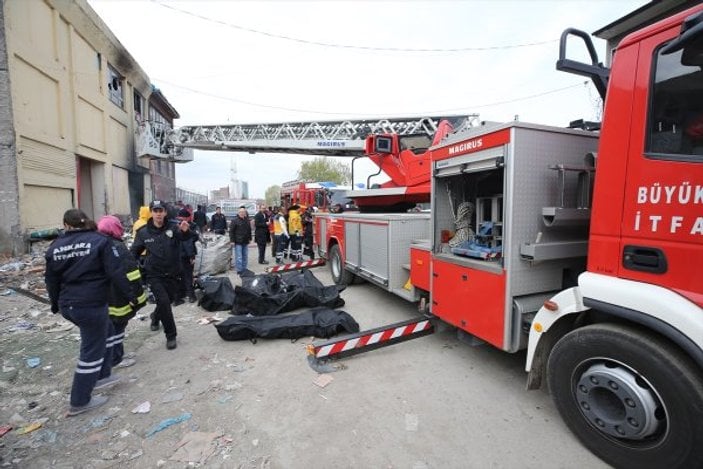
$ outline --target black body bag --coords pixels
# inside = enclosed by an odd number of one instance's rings
[[[197,281],[203,290],[203,294],[198,303],[198,305],[208,311],[230,311],[235,303],[235,291],[228,277],[203,277]]]
[[[232,316],[215,326],[220,337],[226,341],[247,340],[253,340],[258,338],[277,339],[275,338],[296,339],[307,336],[312,336],[320,338],[328,338],[341,333],[354,333],[359,331],[359,324],[346,312],[323,307],[316,307],[298,314],[274,316]]]
[[[287,273],[282,276],[273,273],[257,275],[252,277],[242,277],[242,286],[235,286],[235,301],[233,313],[239,315],[270,316],[289,311],[302,307],[309,307],[324,306],[330,308],[336,308],[344,305],[344,301],[338,294],[345,288],[334,285],[325,287],[308,269],[301,272],[293,272]]]

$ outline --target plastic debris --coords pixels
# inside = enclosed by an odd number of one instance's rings
[[[0,267],[0,272],[4,272],[19,271],[24,269],[25,267],[24,263],[20,262],[14,262],[12,263],[5,264],[1,266]]]
[[[201,318],[198,322],[198,324],[203,325],[212,324],[210,323],[219,322],[224,320],[216,315],[214,316],[210,316]]]
[[[99,428],[105,426],[113,417],[114,416],[105,415],[94,418],[90,422],[90,427],[93,428]]]
[[[36,327],[36,325],[32,323],[25,321],[19,321],[19,322],[9,328],[8,329],[9,332],[13,332],[30,330]]]
[[[17,430],[17,434],[21,434],[20,435],[29,433],[34,431],[42,427],[42,423],[40,422],[35,422],[22,428]]]
[[[15,291],[11,289],[8,289],[0,293],[0,296],[10,296],[15,294],[16,293]]]
[[[26,363],[27,367],[31,368],[35,368],[41,364],[41,358],[39,357],[32,357],[27,359],[26,358]]]
[[[37,440],[41,441],[42,442],[51,444],[56,442],[57,438],[57,432],[51,430],[45,429],[44,428],[41,432],[37,433]]]
[[[149,401],[146,401],[141,403],[132,410],[131,412],[135,414],[145,414],[150,412],[151,405]]]
[[[231,400],[234,397],[231,395],[222,395],[218,400],[219,403],[224,404]]]
[[[184,413],[180,415],[180,416],[163,420],[158,424],[148,431],[145,436],[148,438],[161,431],[169,427],[183,422],[189,420],[193,415],[189,413]]]
[[[314,381],[313,379],[313,383],[321,388],[325,387],[332,382],[334,378],[331,375],[327,374],[320,374]]]
[[[2,437],[13,429],[13,427],[9,425],[3,425],[1,426],[0,427],[0,437]]]

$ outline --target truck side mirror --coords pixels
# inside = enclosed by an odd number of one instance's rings
[[[564,30],[560,39],[559,58],[555,66],[557,70],[584,76],[591,78],[602,99],[606,99],[605,98],[610,70],[599,62],[597,54],[591,38],[586,32],[571,28]],[[584,41],[591,59],[591,64],[583,63],[566,58],[566,48],[567,40],[570,35],[578,37]]]
[[[680,35],[661,50],[662,55],[670,54],[679,50],[683,49],[682,57],[681,61],[683,65],[696,66],[694,65],[703,66],[703,11],[686,18],[682,24]]]

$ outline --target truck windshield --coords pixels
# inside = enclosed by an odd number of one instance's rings
[[[354,205],[352,200],[344,195],[346,190],[340,191],[329,191],[329,206],[332,211],[357,210],[359,209]]]

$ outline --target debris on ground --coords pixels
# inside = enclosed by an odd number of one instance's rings
[[[183,422],[189,420],[193,415],[189,413],[184,413],[180,415],[181,416],[166,419],[162,421],[147,432],[145,436],[148,438],[161,431],[169,427]]]
[[[27,367],[31,368],[35,368],[41,364],[41,358],[37,357],[32,357],[27,359],[26,358],[26,363]]]
[[[22,428],[17,430],[17,434],[21,435],[30,433],[42,427],[42,423],[40,422],[35,422]]]
[[[317,377],[313,382],[313,383],[321,388],[325,387],[333,381],[333,376],[328,374],[321,374],[317,376]]]
[[[136,414],[145,414],[150,412],[151,406],[150,401],[146,401],[141,403],[133,409],[132,409],[131,413]]]

